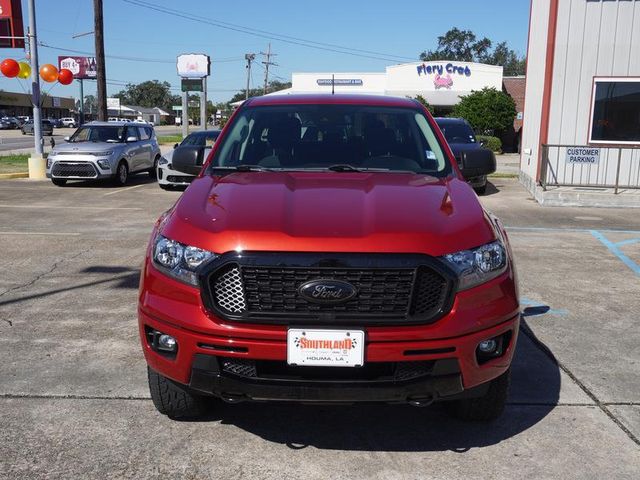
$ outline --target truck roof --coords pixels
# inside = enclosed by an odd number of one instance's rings
[[[275,105],[312,104],[350,104],[365,105],[407,107],[415,108],[419,103],[412,99],[404,97],[396,97],[380,95],[352,94],[339,94],[323,93],[321,94],[307,94],[269,95],[251,98],[243,104],[246,105],[256,106]]]

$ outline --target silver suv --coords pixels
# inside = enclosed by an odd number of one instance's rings
[[[147,171],[151,177],[155,178],[157,165],[161,155],[153,127],[147,124],[124,122],[91,122],[79,127],[71,137],[65,137],[65,143],[54,147],[47,159],[47,175],[55,185],[64,186],[68,180],[111,179],[118,185],[125,185],[130,174]]]

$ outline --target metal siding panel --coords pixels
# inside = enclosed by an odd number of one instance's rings
[[[596,75],[613,75],[614,46],[616,41],[618,13],[619,1],[614,2],[603,2],[602,6],[600,24],[600,33],[596,47],[598,51]]]
[[[570,62],[569,41],[569,37],[571,28],[572,10],[572,0],[560,2],[558,8],[558,15],[554,55],[554,70],[552,79],[550,113],[549,118],[548,142],[551,144],[563,143],[565,135],[563,129],[563,119],[564,105],[568,96],[567,87],[569,83],[568,74],[568,63]]]
[[[634,7],[637,2],[618,2],[617,18],[616,39],[612,69],[615,75],[627,75],[629,72],[629,57],[631,53],[631,42],[633,31],[634,15]]]
[[[539,147],[538,142],[539,140],[545,68],[546,43],[549,15],[549,0],[532,0],[531,11],[531,23],[530,40],[527,51],[527,72],[525,100],[525,107],[523,123],[521,164],[522,171],[530,177],[535,179],[537,168],[537,162]],[[524,153],[526,149],[531,149],[531,154]]]
[[[640,2],[634,0],[633,5],[633,14],[631,46],[629,57],[629,61],[628,74],[632,76],[640,76]]]

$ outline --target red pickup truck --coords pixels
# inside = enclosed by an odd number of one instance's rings
[[[326,95],[267,96],[248,100],[234,114],[205,161],[197,147],[172,158],[175,170],[198,175],[174,206],[159,218],[152,233],[141,277],[138,311],[141,342],[147,362],[150,391],[157,410],[173,418],[199,416],[212,405],[207,396],[233,403],[247,400],[343,403],[368,402],[403,403],[420,406],[443,400],[453,415],[470,420],[492,420],[502,413],[507,397],[510,369],[520,318],[516,274],[507,236],[501,222],[483,208],[465,179],[495,172],[495,157],[487,150],[468,151],[457,165],[443,135],[427,110],[413,100],[380,96]]]

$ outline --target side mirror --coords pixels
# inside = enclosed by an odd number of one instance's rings
[[[204,160],[204,154],[205,146],[182,146],[174,150],[171,162],[174,170],[191,175],[198,175],[201,171]]]
[[[461,151],[461,161],[460,165],[462,173],[465,179],[468,179],[491,174],[496,171],[496,161],[494,153],[487,149],[479,149],[475,150]]]
[[[483,140],[482,139],[479,143],[480,146],[483,147],[485,146],[485,141]]]
[[[175,149],[180,145],[178,143],[175,143],[173,148]]]
[[[69,142],[70,140],[70,136],[66,136],[62,139],[66,142]]]
[[[126,142],[129,143],[138,141],[137,137],[133,136],[130,136],[126,138]]]

